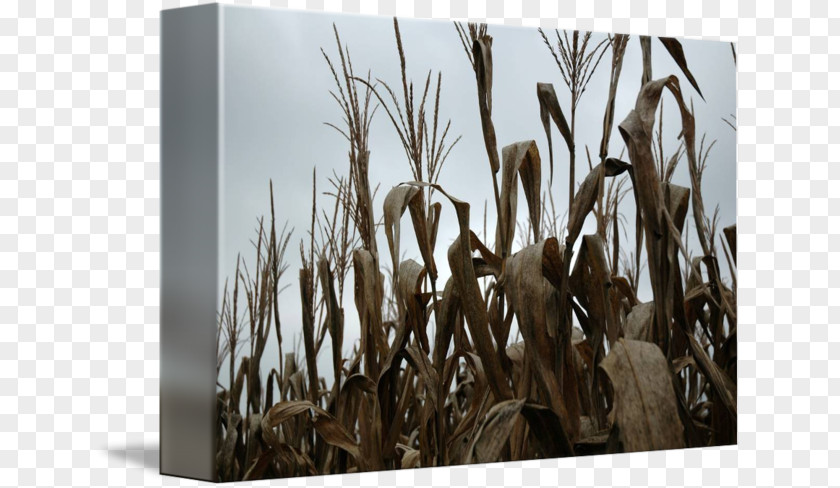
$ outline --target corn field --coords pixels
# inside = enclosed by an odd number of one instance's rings
[[[393,35],[403,78],[393,84],[356,71],[337,29],[322,52],[335,83],[330,95],[340,109],[341,120],[326,122],[347,145],[346,171],[328,177],[332,206],[318,207],[313,173],[311,224],[298,250],[290,249],[292,233],[275,214],[274,189],[269,183],[270,215],[258,222],[253,251],[237,259],[235,275],[228,278],[218,316],[216,463],[218,481],[399,469],[733,444],[737,438],[737,313],[735,224],[720,228],[716,211],[707,215],[700,186],[711,147],[697,129],[690,95],[703,96],[677,39],[608,35],[598,43],[590,32],[541,32],[546,62],[557,63],[558,79],[534,87],[544,133],[500,147],[493,114],[493,41],[485,24],[455,24],[454,49],[462,49],[475,75],[475,90],[464,92],[478,101],[481,127],[486,153],[467,156],[492,177],[484,210],[458,199],[458,189],[439,182],[441,170],[459,139],[439,116],[442,76],[430,74],[416,86],[406,75],[406,55],[396,18]],[[372,204],[380,182],[371,181],[369,131],[376,113],[391,123],[410,166],[403,183],[387,190],[381,207]],[[587,164],[575,160],[584,153],[576,146],[577,104],[583,96],[603,99],[603,126],[585,128],[602,134],[598,151],[585,150]],[[616,121],[615,102],[624,62],[642,63],[643,76],[633,110]],[[300,345],[281,335],[279,294],[300,293]],[[673,98],[681,124],[680,147],[673,155],[664,154],[662,141],[663,97]],[[652,80],[650,62],[652,49],[665,49],[691,86],[682,86],[675,75]],[[610,72],[607,93],[585,92],[596,69]],[[357,315],[362,332],[358,343],[345,344],[345,319]],[[317,358],[324,343],[331,345],[331,385],[319,369]],[[442,213],[457,216],[458,235],[437,236]],[[551,189],[555,171],[569,171],[569,195]],[[409,238],[417,242],[420,260],[402,259],[399,246]],[[284,257],[297,250],[303,263],[294,277]],[[444,238],[451,241],[443,263],[435,260],[435,248]],[[670,183],[677,170],[690,174],[690,188]],[[516,222],[520,184],[527,209],[527,219]],[[624,57],[629,42],[640,42],[642,59]],[[653,299],[644,303],[638,296],[641,281],[649,281]],[[268,340],[277,340],[278,357],[263,356]],[[621,239],[623,224],[636,227],[634,240]],[[585,219],[595,218],[596,233],[582,235]],[[561,107],[556,89],[568,90],[571,103]],[[688,249],[689,231],[699,239],[700,251]],[[626,199],[636,214],[620,214],[618,205]],[[384,232],[388,249],[377,249],[377,232]],[[548,142],[548,155],[540,154],[535,140]],[[351,296],[356,309],[344,310],[344,294]],[[623,141],[609,141],[616,126]]]

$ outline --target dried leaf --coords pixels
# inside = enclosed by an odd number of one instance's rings
[[[429,237],[429,243],[433,255],[436,244],[441,212],[441,205],[439,202],[435,202],[430,206],[427,218],[427,233]]]
[[[616,158],[606,158],[604,162],[605,164],[605,176],[613,177],[622,174],[623,172],[632,170],[632,165]]]
[[[545,458],[562,457],[574,455],[574,451],[571,448],[570,444],[554,433],[561,431],[562,427],[561,421],[554,411],[541,405],[530,403],[526,403],[523,407],[521,413],[528,423],[532,434],[537,441],[537,445]]]
[[[390,455],[396,443],[396,433],[399,427],[395,422],[402,421],[398,418],[396,401],[398,390],[399,365],[405,348],[408,343],[411,332],[419,333],[417,321],[422,313],[421,306],[416,296],[419,291],[419,287],[426,270],[420,265],[412,260],[407,260],[400,264],[400,278],[401,293],[405,300],[407,315],[406,320],[398,324],[396,333],[383,364],[377,383],[377,393],[382,421],[385,428],[390,430],[387,440],[387,444],[383,445],[383,452]]]
[[[619,431],[620,440],[625,452],[630,452],[679,448],[684,446],[683,430],[672,385],[672,374],[670,365],[656,345],[646,342],[620,339],[600,365],[609,377],[615,392],[615,397],[612,415]]]
[[[659,37],[659,39],[674,60],[680,68],[685,76],[701,97],[705,102],[705,99],[693,75],[688,67],[682,45],[677,39],[668,37]]]
[[[402,455],[400,467],[403,469],[419,468],[421,466],[420,461],[420,451],[401,445],[397,447],[404,451],[403,455]]]
[[[479,108],[483,133],[485,142],[485,146],[493,174],[498,173],[500,166],[495,130],[491,117],[492,111],[492,88],[493,74],[492,51],[492,36],[485,35],[475,39],[472,49],[478,92]]]
[[[569,126],[560,106],[552,83],[537,83],[537,93],[540,106],[540,117],[548,140],[550,161],[550,176],[549,183],[553,182],[553,147],[549,119],[549,115],[563,137],[567,147],[570,152],[574,152],[574,144]]]
[[[378,282],[379,274],[373,256],[370,251],[363,249],[356,249],[353,254],[355,289],[355,304],[359,316],[361,328],[361,349],[365,358],[365,374],[372,378],[379,378],[379,362],[377,358],[377,352],[382,355],[387,354],[387,346],[382,325],[382,314],[380,305],[382,301],[382,292]]]
[[[398,267],[400,260],[400,220],[411,199],[415,197],[418,193],[422,194],[421,188],[404,185],[400,185],[391,189],[386,196],[383,205],[383,212],[385,228],[385,232],[391,254],[392,262],[394,269]]]
[[[426,332],[425,307],[425,303],[421,296],[421,287],[427,271],[423,266],[410,259],[402,262],[399,267],[399,285],[401,290],[400,294],[404,302],[404,306],[407,313],[406,321],[425,351],[430,351]]]
[[[610,338],[612,343],[618,336],[618,322],[614,311],[610,305],[609,290],[612,286],[612,281],[606,261],[603,241],[598,234],[584,236],[571,276],[570,285],[572,292],[587,312],[587,320],[581,320],[581,325],[589,338],[590,342],[597,352],[596,361],[600,360],[603,348],[600,344],[605,335]]]
[[[652,49],[650,36],[639,36],[642,54],[642,72],[643,70],[641,85],[644,86],[652,80]]]
[[[300,270],[300,293],[303,312],[302,311],[303,321],[302,328],[309,383],[310,402],[317,403],[319,400],[317,362],[316,358],[314,338],[314,311],[312,307],[314,299],[312,293],[314,289],[312,283],[313,277],[310,267],[305,267]]]
[[[473,46],[473,55],[476,62],[477,69],[480,73],[480,79],[482,80],[483,92],[485,95],[488,112],[492,113],[492,96],[493,74],[492,49],[492,44],[493,38],[488,35],[477,38]]]
[[[518,182],[521,178],[528,206],[531,225],[535,242],[540,239],[541,202],[540,189],[541,173],[539,152],[534,140],[515,143],[507,146],[502,149],[503,159],[502,182],[500,198],[500,226],[497,232],[497,252],[501,251],[503,257],[510,254],[516,228]]]
[[[342,395],[345,391],[349,391],[353,389],[357,389],[366,393],[373,395],[376,391],[376,386],[375,382],[363,374],[357,372],[357,374],[350,375],[342,386]]]
[[[692,366],[696,367],[696,363],[692,356],[683,356],[672,361],[674,374],[679,374],[685,367]]]
[[[276,404],[268,410],[262,420],[262,432],[263,440],[278,451],[282,450],[281,443],[275,434],[274,428],[293,417],[306,413],[314,412],[315,417],[312,421],[315,429],[328,444],[341,448],[356,458],[360,458],[358,446],[346,430],[334,417],[324,410],[308,401],[287,401]]]
[[[383,210],[386,235],[391,253],[392,263],[395,268],[398,266],[400,257],[400,220],[407,207],[409,208],[419,248],[425,264],[432,279],[436,279],[437,272],[432,250],[432,246],[428,230],[428,223],[425,213],[425,205],[423,192],[419,187],[408,185],[400,185],[391,189],[384,201]]]
[[[586,218],[593,208],[598,197],[598,190],[602,176],[618,176],[630,168],[630,165],[613,158],[609,158],[604,165],[600,164],[594,167],[586,177],[575,195],[569,215],[566,245],[568,247],[572,246],[577,239],[581,231]]]
[[[471,257],[471,248],[469,222],[469,204],[451,196],[438,185],[431,185],[421,182],[411,182],[410,184],[418,186],[431,186],[448,198],[455,208],[459,224],[459,238],[455,240],[448,250],[448,258],[455,286],[458,288],[462,306],[477,351],[491,379],[490,386],[495,397],[499,399],[510,399],[513,395],[510,385],[498,359],[489,333],[487,312],[478,283]]]
[[[469,450],[470,454],[466,462],[485,463],[497,460],[502,449],[507,443],[520,411],[525,404],[525,399],[520,400],[509,400],[497,403],[488,412],[484,422],[475,437]]]
[[[737,238],[736,225],[734,224],[724,228],[723,231],[727,241],[734,262],[737,264],[737,244],[736,246]]]
[[[660,182],[651,147],[652,133],[655,109],[659,102],[662,89],[669,78],[665,78],[647,83],[640,92],[636,102],[636,106],[618,126],[628,148],[633,169],[634,182],[634,192],[643,215],[646,228],[650,229],[653,235],[658,237],[663,235],[659,217],[663,202],[659,182]]]
[[[433,352],[433,366],[436,371],[442,371],[446,356],[456,324],[457,314],[460,307],[460,298],[454,286],[454,282],[451,277],[445,285],[440,306],[440,312],[437,316],[436,332],[435,339],[435,346]]]
[[[690,189],[688,188],[665,182],[660,183],[666,207],[673,223],[677,230],[682,232],[683,227],[688,209],[690,194]]]
[[[737,417],[737,389],[735,384],[708,355],[693,335],[689,335],[689,345],[696,364],[700,370],[709,382],[716,394],[721,398],[723,405],[732,417]]]
[[[607,99],[607,104],[604,115],[602,131],[602,137],[600,147],[599,156],[603,161],[607,156],[609,147],[609,143],[614,121],[615,103],[619,79],[623,64],[623,60],[628,40],[630,36],[626,35],[618,34],[612,38],[611,44],[613,51],[610,78],[610,84]]]
[[[341,374],[343,335],[344,324],[343,317],[343,310],[340,308],[333,284],[334,281],[332,272],[329,268],[329,264],[325,259],[321,259],[318,265],[318,271],[322,289],[326,295],[326,319],[327,329],[330,335],[332,342],[332,349],[334,373],[334,380],[336,384],[340,383]]]
[[[628,300],[631,307],[639,304],[640,303],[631,285],[628,280],[624,277],[612,275],[611,280],[617,291],[624,295],[624,297]]]
[[[403,354],[408,363],[413,367],[423,381],[428,397],[428,402],[436,411],[438,407],[438,388],[440,380],[437,372],[434,368],[428,356],[414,345],[406,347]]]
[[[624,338],[628,340],[645,341],[651,341],[651,332],[655,315],[655,306],[653,302],[645,302],[634,306],[628,315],[624,327]]]
[[[234,412],[228,420],[225,439],[221,450],[222,456],[222,470],[227,480],[234,476],[234,457],[238,436],[238,430],[242,417],[238,414]]]
[[[555,238],[551,238],[525,248],[509,258],[502,282],[508,291],[526,347],[533,354],[529,359],[535,370],[537,383],[543,396],[560,419],[564,429],[559,435],[565,435],[571,447],[570,439],[575,438],[578,430],[577,417],[572,418],[566,408],[560,386],[555,375],[555,361],[557,357],[557,347],[549,332],[546,306],[548,281],[543,278],[543,257],[545,253],[559,254],[559,244]]]
[[[364,465],[363,460],[360,455],[358,446],[353,438],[339,422],[325,411],[320,410],[314,420],[314,428],[323,439],[330,445],[341,448],[350,454]]]

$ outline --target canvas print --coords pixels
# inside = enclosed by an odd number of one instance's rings
[[[217,6],[217,134],[215,183],[204,188],[218,199],[210,208],[218,227],[214,259],[216,367],[213,375],[212,479],[226,481],[402,469],[723,445],[737,443],[737,341],[735,47],[728,43],[632,35]]]

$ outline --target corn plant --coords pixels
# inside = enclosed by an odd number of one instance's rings
[[[707,216],[702,195],[703,173],[714,143],[698,142],[694,113],[676,76],[651,79],[651,38],[641,37],[643,78],[634,107],[617,125],[624,146],[615,155],[609,140],[615,125],[615,99],[630,35],[613,35],[597,43],[591,33],[556,34],[556,43],[539,30],[571,98],[569,124],[550,80],[534,87],[549,150],[548,187],[542,186],[545,168],[535,140],[516,141],[499,148],[493,117],[493,40],[485,24],[454,25],[475,77],[479,117],[493,189],[495,236],[485,203],[482,238],[473,230],[483,225],[452,187],[440,181],[440,171],[457,140],[450,135],[450,123],[439,123],[442,75],[427,74],[416,105],[414,84],[406,75],[406,54],[397,20],[393,21],[401,90],[369,73],[363,78],[355,74],[348,49],[334,28],[337,57],[321,49],[336,86],[329,94],[341,109],[343,123],[329,123],[348,143],[346,172],[329,177],[331,207],[318,208],[315,173],[310,227],[300,246],[301,349],[284,353],[277,298],[287,284],[284,254],[293,231],[276,228],[272,185],[270,222],[257,221],[254,259],[238,258],[235,275],[226,283],[219,319],[217,375],[228,375],[217,396],[217,468],[221,481],[397,469],[731,444],[736,440],[737,359],[736,226],[720,228],[716,212]],[[387,190],[381,210],[373,205],[377,185],[371,181],[369,131],[376,109],[382,106],[404,149],[409,168],[405,182]],[[610,71],[597,157],[585,149],[590,170],[579,182],[576,176],[576,110],[593,74],[605,57]],[[663,151],[661,98],[671,95],[681,123],[680,146],[671,156]],[[434,259],[441,213],[453,212],[459,223],[443,264]],[[554,162],[569,165],[569,207],[557,209],[551,186]],[[679,40],[659,39],[699,95]],[[345,314],[357,314],[362,337],[343,355]],[[332,351],[332,383],[321,376],[315,359],[328,336]],[[408,233],[417,243],[421,261],[402,258],[399,246]],[[654,299],[644,302],[638,296],[644,258]],[[279,358],[262,358],[272,327],[278,340]],[[352,272],[353,311],[343,309],[345,285]],[[555,155],[550,138],[556,127],[568,151]],[[520,183],[525,197],[527,220],[516,222]],[[696,256],[688,249],[688,232],[692,226],[702,248]],[[686,169],[690,188],[670,183],[675,172]],[[624,199],[635,204],[635,216],[628,219],[618,211]],[[723,249],[732,284],[724,282],[718,250]],[[389,247],[382,258],[375,238],[383,230]],[[593,215],[596,233],[583,234],[584,222]],[[407,209],[412,226],[408,232],[400,226]],[[635,242],[627,242],[627,226],[635,229]],[[260,366],[274,364],[265,378]],[[450,277],[438,284],[445,267]]]

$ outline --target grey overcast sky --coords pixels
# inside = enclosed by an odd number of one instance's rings
[[[309,228],[313,167],[317,168],[318,204],[331,205],[331,198],[320,194],[328,189],[327,176],[347,173],[347,141],[324,121],[341,125],[341,110],[329,94],[335,83],[321,54],[321,46],[337,62],[333,22],[350,51],[355,72],[382,79],[396,88],[400,85],[399,61],[391,18],[223,6],[224,149],[222,265],[225,276],[233,276],[238,252],[252,269],[255,261],[253,245],[258,216],[269,215],[269,179],[273,179],[278,222],[295,228],[287,258],[289,269],[282,282],[289,287],[280,296],[284,353],[289,352],[300,336],[300,304],[297,278],[300,265],[298,246]],[[429,70],[443,73],[440,108],[442,120],[452,119],[450,134],[463,136],[443,168],[439,183],[450,193],[472,205],[472,228],[481,236],[483,207],[488,200],[489,235],[495,218],[491,177],[481,131],[474,74],[452,22],[400,19],[408,76],[421,87]],[[653,40],[653,78],[677,74],[685,97],[694,100],[698,138],[705,132],[708,141],[716,140],[703,181],[703,195],[708,214],[719,205],[721,227],[736,222],[736,133],[721,120],[736,112],[735,67],[728,42],[682,40],[688,63],[707,101],[698,97],[660,42]],[[536,29],[491,25],[488,32],[493,38],[493,116],[499,147],[531,138],[537,142],[543,162],[543,190],[548,184],[548,148],[536,95],[536,82],[552,82],[568,118],[569,95],[557,66]],[[384,197],[390,188],[413,177],[391,122],[381,108],[372,122],[370,138],[370,180],[381,187],[373,206],[379,217]],[[585,146],[597,156],[609,79],[609,50],[579,104],[577,119],[577,183],[588,173]],[[622,121],[635,103],[641,80],[641,53],[637,36],[628,43],[616,101],[615,125]],[[551,190],[562,215],[568,196],[568,155],[555,128],[555,176]],[[444,200],[435,259],[446,264],[446,250],[459,231],[451,205]],[[681,128],[676,105],[669,93],[665,98],[665,151],[668,156],[676,150]],[[353,304],[351,272],[345,297],[345,356],[359,337],[358,318]],[[401,247],[405,257],[421,261],[406,215]],[[319,373],[331,382],[330,341],[325,341],[319,357]],[[623,242],[635,242],[631,229],[636,209],[631,195],[619,209],[628,217],[628,233]],[[263,356],[263,372],[277,366],[277,345],[273,335]],[[625,145],[616,128],[611,136],[610,155],[618,157]],[[672,182],[689,187],[688,172],[683,158]],[[382,264],[391,267],[383,231],[378,237]],[[641,299],[651,300],[647,268],[642,270]],[[440,265],[439,284],[449,278],[448,266]],[[582,233],[594,233],[594,217],[589,217]],[[524,197],[520,196],[519,219],[526,219]],[[696,236],[691,231],[691,247],[697,252]],[[595,33],[592,40],[600,41],[606,34]]]

